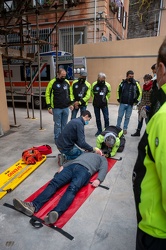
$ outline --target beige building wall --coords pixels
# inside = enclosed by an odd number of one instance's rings
[[[0,53],[0,129],[2,129],[2,131],[0,131],[0,136],[3,130],[3,134],[4,133],[8,131],[10,127],[9,124],[8,111],[6,97],[6,93],[4,79],[3,69],[2,60],[2,56]]]
[[[116,96],[116,91],[118,86],[122,79],[126,78],[126,72],[129,70],[133,70],[135,74],[135,79],[139,81],[142,87],[143,81],[143,76],[148,73],[151,74],[151,66],[155,63],[157,58],[158,50],[164,38],[165,37],[154,37],[150,38],[145,38],[125,40],[93,44],[76,45],[74,48],[74,53],[75,57],[85,56],[87,60],[88,82],[92,83],[96,80],[99,72],[103,72],[107,75],[106,81],[111,84],[112,92],[111,94],[110,103],[115,104],[117,103]]]

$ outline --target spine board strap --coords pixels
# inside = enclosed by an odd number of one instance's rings
[[[103,189],[109,190],[109,187],[99,184],[98,187],[105,188]],[[94,182],[91,181],[88,183],[92,184]]]
[[[43,220],[35,216],[32,216],[29,222],[31,222],[29,223],[37,229],[39,229],[39,228],[43,227],[43,223],[45,226],[47,226],[44,222]],[[48,224],[48,228],[49,227],[60,233],[64,236],[70,240],[73,240],[74,238],[74,237],[65,231],[63,229],[56,226],[50,224],[49,226]],[[16,210],[14,206],[10,204],[6,203],[4,203],[3,206],[10,208],[25,215],[25,214],[20,211]]]

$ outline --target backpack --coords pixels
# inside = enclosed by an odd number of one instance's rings
[[[47,155],[51,153],[52,153],[52,148],[48,145],[43,145],[39,146],[33,147],[23,151],[22,155],[22,159],[27,165],[34,164],[38,161],[41,161],[42,159],[42,155]]]
[[[24,162],[25,163],[28,165],[31,165],[36,164],[37,161],[41,161],[42,159],[42,154],[37,150],[33,148],[23,151],[22,155],[22,159]]]

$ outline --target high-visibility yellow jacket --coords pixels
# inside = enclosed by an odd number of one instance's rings
[[[138,225],[141,230],[152,236],[157,238],[166,239],[166,82],[158,92],[160,107],[158,111],[154,114],[150,120],[147,125],[146,130],[138,146],[138,157],[134,167],[133,174],[133,184],[136,205]]]
[[[71,104],[72,100],[71,94],[70,85],[69,81],[65,79],[64,80],[63,82],[60,82],[58,78],[54,78],[48,83],[45,94],[46,102],[48,108],[65,108],[69,106]]]
[[[96,80],[92,85],[91,91],[93,100],[93,106],[102,108],[103,107],[107,106],[108,105],[108,101],[110,97],[111,91],[111,85],[107,82],[105,82],[105,84],[101,86]]]
[[[88,104],[88,102],[91,96],[91,84],[87,81],[86,81],[83,83],[80,82],[79,79],[78,80],[74,80],[71,86],[71,98],[75,101],[79,101],[80,106],[87,106]]]

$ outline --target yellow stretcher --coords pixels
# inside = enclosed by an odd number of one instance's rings
[[[28,165],[21,159],[14,164],[5,171],[0,174],[0,199],[10,192],[15,188],[25,179],[36,169],[46,160],[46,156],[44,155],[42,155],[42,160],[37,162],[36,163],[32,165]]]

